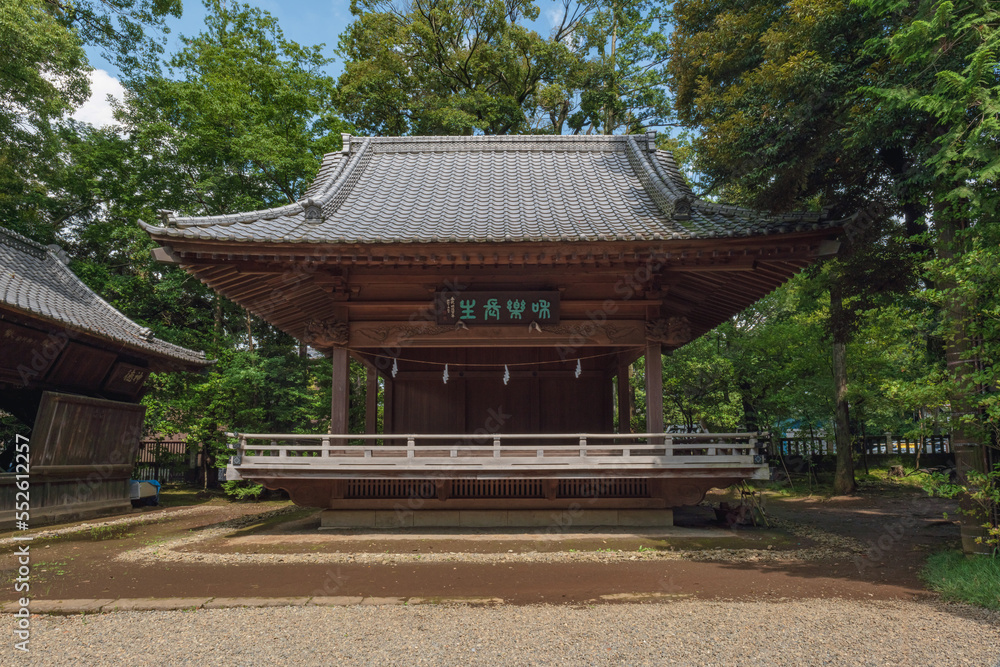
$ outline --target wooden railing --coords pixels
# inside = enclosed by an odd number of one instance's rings
[[[474,471],[517,472],[556,470],[631,470],[674,468],[767,469],[766,459],[758,453],[759,433],[681,434],[653,433],[625,434],[496,434],[466,437],[449,434],[326,434],[310,435],[288,434],[230,434],[234,441],[230,467],[241,476],[253,477],[255,473],[333,472],[345,477],[352,472]],[[492,444],[467,444],[484,439]]]

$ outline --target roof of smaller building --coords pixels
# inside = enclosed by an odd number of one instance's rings
[[[82,282],[66,265],[54,246],[46,247],[10,230],[0,228],[0,308],[5,308],[76,331],[84,332],[129,348],[143,356],[152,356],[170,359],[187,365],[202,366],[209,364],[204,353],[178,346],[156,338],[149,329],[135,323],[102,299]]]
[[[453,242],[659,241],[754,236],[820,229],[837,225],[820,213],[800,212],[778,215],[703,201],[694,196],[670,153],[655,148],[655,133],[640,135],[560,136],[545,135],[450,137],[344,137],[344,151],[326,155],[314,182],[300,201],[282,207],[223,216],[183,217],[164,210],[157,225],[142,225],[155,238],[256,243],[354,243],[359,244]]]

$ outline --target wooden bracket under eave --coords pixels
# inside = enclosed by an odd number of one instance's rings
[[[155,262],[180,265],[184,262],[178,254],[176,254],[171,246],[162,246],[151,249],[151,255]]]

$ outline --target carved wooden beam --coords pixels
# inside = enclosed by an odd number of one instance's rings
[[[460,327],[439,325],[433,322],[350,322],[349,346],[353,348],[376,348],[402,346],[437,347],[450,347],[515,346],[519,347],[562,346],[570,348],[601,346],[615,346],[626,347],[646,345],[645,325],[644,321],[622,320],[597,321],[585,320],[564,320],[560,324],[537,327],[515,326]]]

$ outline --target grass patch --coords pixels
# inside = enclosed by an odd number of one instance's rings
[[[280,524],[291,522],[306,518],[318,512],[316,508],[303,507],[292,512],[269,518],[252,524],[239,529],[230,534],[228,537],[239,537],[259,533]],[[287,501],[279,501],[282,503],[279,507],[287,503]]]
[[[930,589],[939,592],[944,599],[964,602],[1000,611],[1000,559],[986,556],[977,556],[970,558],[957,551],[948,551],[932,555],[928,560],[922,577]]]
[[[174,485],[164,485],[161,489],[159,497],[159,507],[177,507],[198,505],[208,502],[212,499],[212,495],[202,491],[202,489],[190,486]]]
[[[889,476],[891,466],[881,467],[870,467],[869,472],[865,474],[862,466],[856,466],[856,478],[859,488],[867,488],[871,490],[902,489],[921,490],[928,479],[928,475],[921,473],[915,473],[911,462],[902,466],[906,475],[902,477]]]
[[[753,488],[784,497],[809,497],[813,496],[828,497],[833,495],[834,472],[830,470],[816,471],[815,478],[805,472],[792,472],[791,484],[787,478],[777,481],[752,481],[748,484]],[[918,473],[900,477],[894,477],[889,474],[890,466],[871,467],[866,475],[861,463],[855,461],[855,478],[859,492],[880,493],[903,493],[924,492],[923,486],[928,479],[927,475]],[[912,473],[912,466],[904,466],[904,472]],[[776,470],[783,471],[779,464]]]
[[[757,481],[751,480],[747,483],[751,488],[784,497],[800,497],[823,496],[829,497],[833,494],[832,473],[829,482],[825,480],[826,473],[819,473],[820,483],[810,479],[804,474],[795,474],[790,482],[786,479],[779,481]]]
[[[132,526],[125,524],[119,524],[115,525],[98,525],[90,527],[90,532],[91,540],[96,541],[127,538],[133,536],[133,533],[129,532]]]

